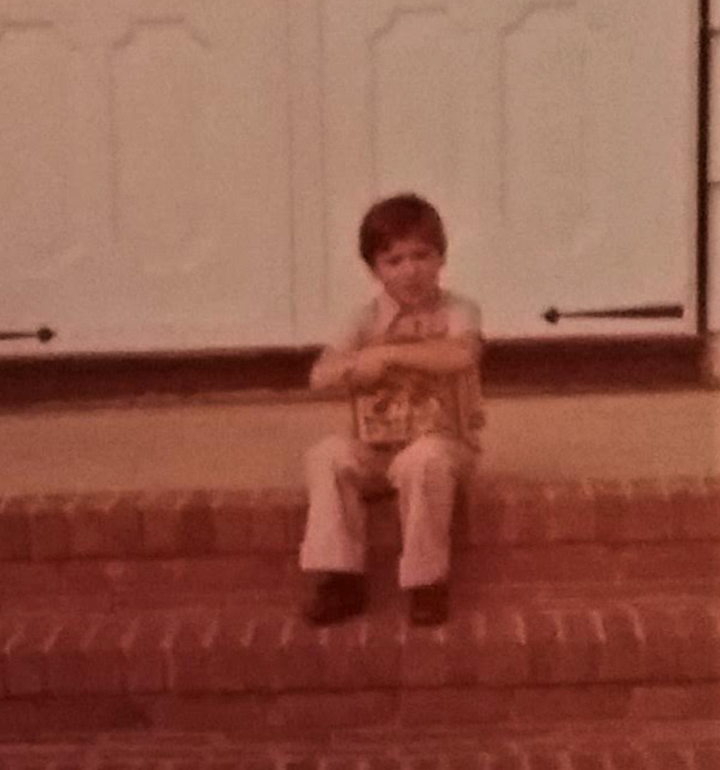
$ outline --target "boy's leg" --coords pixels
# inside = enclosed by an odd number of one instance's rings
[[[307,471],[310,501],[305,536],[301,549],[300,563],[303,570],[320,573],[314,596],[305,613],[306,619],[315,625],[325,625],[342,621],[363,611],[365,607],[365,588],[363,575],[365,564],[366,538],[366,509],[362,497],[363,491],[384,481],[387,462],[359,442],[341,437],[330,437],[311,449],[307,457]]]
[[[439,596],[440,604],[449,573],[450,559],[450,533],[453,510],[459,484],[468,477],[473,467],[474,453],[460,441],[448,437],[429,435],[421,438],[402,451],[394,460],[389,471],[389,478],[399,493],[399,503],[403,535],[403,551],[400,562],[399,578],[401,587],[417,593],[421,597],[425,593],[432,599],[433,593]]]
[[[383,458],[358,441],[342,437],[329,437],[311,449],[307,456],[307,476],[309,496],[309,507],[304,541],[301,548],[300,562],[302,570],[331,572],[362,573],[365,567],[366,535],[366,507],[362,497],[364,491],[383,482],[385,470]]]

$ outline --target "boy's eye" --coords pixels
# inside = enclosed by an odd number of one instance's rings
[[[414,261],[425,261],[430,257],[430,252],[426,250],[418,251],[413,253],[412,257]]]

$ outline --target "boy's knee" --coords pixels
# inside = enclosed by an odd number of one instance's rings
[[[321,467],[325,468],[330,467],[339,468],[352,466],[356,460],[351,440],[340,436],[329,436],[310,448],[306,454],[306,464],[309,469]]]
[[[391,471],[392,475],[396,478],[405,474],[425,471],[436,472],[453,473],[456,465],[452,450],[447,440],[437,436],[423,436],[404,449],[395,459]]]

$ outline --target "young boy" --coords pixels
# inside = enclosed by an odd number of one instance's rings
[[[409,592],[411,622],[431,626],[446,621],[452,509],[458,485],[474,466],[477,432],[482,423],[478,369],[480,353],[479,311],[473,303],[441,289],[438,285],[447,245],[443,223],[434,206],[412,193],[379,201],[366,213],[359,232],[360,254],[382,287],[382,293],[361,311],[345,335],[321,355],[310,376],[313,389],[345,385],[352,391],[377,387],[394,371],[456,377],[455,429],[440,420],[426,424],[421,434],[400,445],[374,446],[356,438],[329,437],[309,451],[307,466],[310,503],[301,557],[302,570],[320,573],[315,595],[305,614],[310,623],[322,625],[338,622],[365,610],[366,513],[363,495],[388,481],[398,490],[403,546],[399,569],[400,586]]]

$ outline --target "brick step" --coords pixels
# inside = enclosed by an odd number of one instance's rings
[[[0,698],[76,695],[223,695],[271,698],[280,694],[293,694],[430,691],[447,700],[447,708],[495,714],[513,708],[518,693],[563,686],[582,694],[588,687],[601,686],[618,693],[613,710],[634,688],[711,686],[720,693],[720,600],[701,595],[669,594],[623,600],[547,597],[518,603],[491,605],[455,604],[449,624],[432,630],[409,626],[400,608],[383,609],[337,627],[317,630],[306,625],[296,613],[270,606],[101,613],[62,612],[8,613],[0,617]]]
[[[2,613],[54,608],[109,612],[114,610],[203,606],[208,607],[264,603],[289,607],[303,601],[314,580],[300,571],[296,552],[175,558],[91,559],[0,563],[0,609]],[[493,601],[493,597],[509,598],[529,592],[554,596],[581,592],[585,596],[606,596],[619,597],[678,590],[702,593],[708,585],[720,586],[720,543],[679,542],[655,544],[560,544],[553,546],[479,547],[454,553],[450,583],[453,596],[464,600]],[[376,551],[368,559],[368,586],[373,603],[381,607],[396,602],[401,593],[397,585],[397,555]]]
[[[101,732],[76,736],[38,735],[33,742],[14,741],[0,744],[0,766],[19,770],[52,770],[56,768],[138,770],[159,766],[167,770],[205,769],[210,770],[433,770],[716,770],[720,765],[720,741],[717,724],[701,722],[605,727],[601,725],[583,726],[576,723],[560,731],[498,731],[444,730],[435,735],[417,731],[404,734],[388,731],[333,736],[333,740],[280,737],[270,743],[252,739],[233,730],[221,732],[215,724],[210,732]]]
[[[0,562],[156,556],[238,555],[280,553],[297,550],[304,524],[307,497],[300,491],[262,490],[254,492],[205,489],[193,492],[74,494],[5,497],[0,503]],[[552,545],[560,543],[662,543],[682,541],[720,541],[720,479],[677,478],[629,482],[591,481],[584,483],[538,483],[517,479],[481,479],[458,512],[455,538],[458,549],[487,545]],[[372,503],[371,541],[376,547],[397,547],[399,539],[394,500],[386,498]]]

